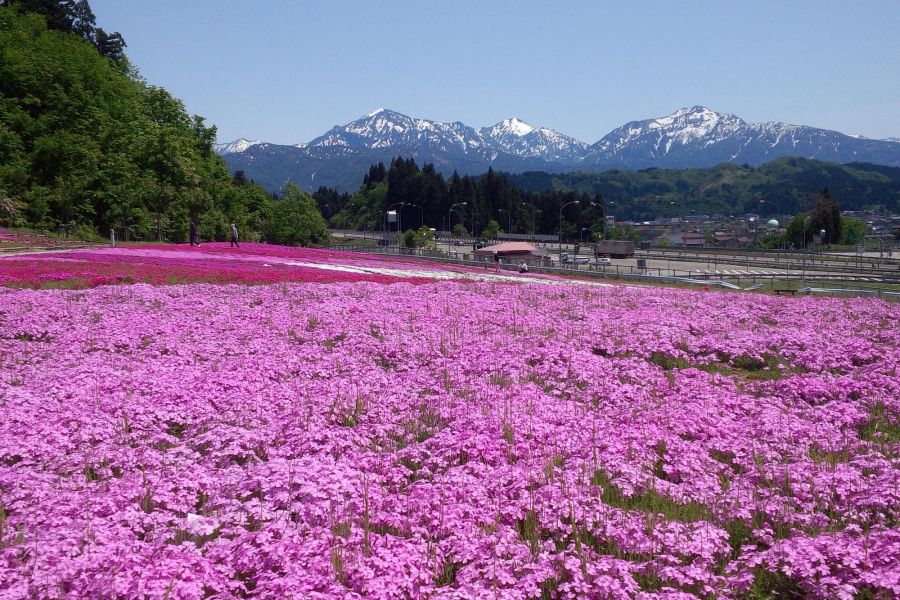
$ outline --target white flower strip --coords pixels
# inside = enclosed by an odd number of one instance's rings
[[[401,278],[410,277],[419,277],[443,280],[455,280],[462,279],[480,281],[490,281],[539,283],[549,285],[568,285],[573,284],[606,287],[610,288],[611,284],[584,281],[580,280],[554,280],[522,275],[515,276],[489,273],[458,272],[422,269],[401,269],[366,267],[359,267],[347,265],[290,261],[281,264],[288,265],[362,274],[379,274]]]

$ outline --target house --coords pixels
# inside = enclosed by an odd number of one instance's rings
[[[475,250],[476,257],[492,257],[495,252],[501,257],[521,258],[541,256],[535,246],[527,242],[505,242],[488,246]]]
[[[684,240],[681,235],[677,234],[667,234],[663,236],[663,239],[668,241],[669,244],[680,247],[685,245]]]
[[[530,265],[537,265],[546,263],[549,260],[544,250],[538,250],[533,244],[526,242],[503,242],[505,243],[496,244],[477,249],[474,252],[475,260],[479,261],[483,259],[491,259],[496,252],[505,263],[509,264],[513,262],[517,263],[523,260]]]
[[[739,236],[736,232],[715,231],[713,235],[715,241],[715,245],[719,247],[732,248],[737,248],[745,246],[750,242],[749,238]]]
[[[681,236],[684,242],[684,246],[689,247],[704,247],[704,236],[697,232],[689,231],[687,232],[683,232]]]

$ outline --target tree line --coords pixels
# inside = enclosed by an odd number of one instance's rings
[[[602,173],[571,173],[555,174],[536,172],[510,175],[513,185],[532,191],[553,189],[603,195],[617,218],[633,221],[649,221],[657,218],[684,217],[693,213],[723,216],[753,214],[762,216],[793,215],[810,210],[815,206],[823,189],[827,187],[833,197],[839,198],[844,210],[880,209],[889,212],[900,212],[900,168],[861,163],[838,164],[802,158],[786,157],[755,167],[727,163],[704,169],[663,169],[653,168],[636,171],[613,170]]]
[[[244,239],[288,243],[313,244],[327,240],[326,226],[311,197],[289,184],[278,199],[241,174],[231,175],[222,159],[211,149],[217,132],[198,115],[189,116],[182,102],[163,88],[146,83],[124,55],[124,38],[98,28],[87,0],[0,0],[0,129],[0,225],[55,230],[65,227],[82,237],[106,235],[114,228],[121,239],[187,241],[189,220],[197,222],[201,239],[225,241],[234,222]]]
[[[534,185],[536,177],[560,179],[572,177],[596,181],[599,175],[555,176],[544,174],[507,175],[490,170],[483,176],[459,176],[456,172],[447,180],[429,163],[420,169],[413,158],[396,157],[387,168],[383,163],[371,165],[359,190],[353,194],[343,193],[321,186],[313,195],[319,209],[332,227],[344,229],[396,231],[400,222],[404,231],[418,230],[422,227],[453,231],[457,234],[492,238],[502,231],[517,233],[558,234],[561,222],[563,238],[570,241],[600,239],[639,239],[633,227],[613,226],[604,228],[604,218],[608,211],[618,217],[634,209],[621,197],[618,203],[606,201],[600,193],[590,194],[569,189],[528,191],[517,185],[531,178],[530,185]],[[797,213],[780,233],[769,233],[757,241],[763,246],[800,248],[811,243],[818,234],[826,244],[856,244],[864,241],[867,230],[865,222],[842,215],[838,201],[827,187],[817,193],[805,193],[795,201],[808,208]],[[779,214],[780,206],[760,206],[773,204],[767,197],[746,203],[747,212]],[[386,219],[389,210],[399,214],[399,222]],[[796,206],[788,202],[788,209]]]
[[[420,168],[413,158],[396,157],[387,168],[382,162],[370,167],[359,190],[352,194],[341,194],[329,188],[320,188],[313,195],[321,212],[334,228],[378,230],[396,229],[397,224],[387,220],[387,211],[396,211],[404,229],[431,228],[476,236],[495,234],[499,232],[557,234],[561,224],[563,237],[569,239],[601,235],[607,208],[601,195],[564,191],[549,190],[529,192],[512,184],[508,176],[490,169],[482,176],[461,176],[455,172],[447,179],[430,163]]]

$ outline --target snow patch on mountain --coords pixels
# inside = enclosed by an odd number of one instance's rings
[[[326,134],[309,142],[308,147],[341,146],[357,150],[370,149],[395,149],[399,152],[405,152],[418,155],[422,149],[426,147],[449,151],[454,149],[465,153],[469,149],[476,149],[484,146],[484,140],[475,130],[461,123],[445,123],[415,118],[387,109],[381,108],[342,126],[336,126]]]
[[[250,147],[261,143],[261,140],[248,140],[244,138],[239,138],[239,139],[226,143],[213,144],[213,150],[220,155],[243,152]]]
[[[734,115],[726,113],[717,113],[705,107],[695,106],[691,108],[683,108],[667,116],[657,118],[631,122],[611,132],[593,146],[595,153],[609,153],[614,154],[637,143],[652,143],[654,153],[668,154],[674,146],[685,146],[703,140],[704,145],[708,145],[731,135],[747,125],[744,121]]]
[[[577,162],[584,154],[589,145],[549,128],[537,128],[513,116],[490,127],[481,128],[480,132],[494,147],[517,156],[537,158],[553,162]]]
[[[512,117],[501,122],[495,125],[488,130],[491,137],[498,137],[508,135],[513,135],[518,137],[522,137],[534,131],[534,127],[516,117]]]

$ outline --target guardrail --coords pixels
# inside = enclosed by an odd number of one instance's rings
[[[752,290],[764,288],[764,283],[772,287],[776,281],[787,281],[800,282],[817,281],[835,284],[845,283],[859,285],[858,279],[840,275],[824,275],[802,276],[786,274],[735,274],[722,279],[722,274],[704,272],[696,270],[688,270],[653,268],[640,269],[627,265],[599,265],[595,263],[565,263],[561,265],[549,262],[547,258],[524,258],[530,272],[539,273],[559,273],[611,279],[676,283],[716,286],[739,290]],[[477,257],[472,253],[447,252],[443,250],[426,250],[419,248],[399,248],[395,246],[330,246],[326,249],[364,252],[377,255],[392,255],[412,257],[442,262],[448,262],[484,268],[486,259]],[[523,259],[517,258],[502,265],[503,270],[515,270]],[[876,284],[900,285],[900,279],[869,283]],[[880,290],[880,295],[888,297],[900,294],[886,290]],[[815,289],[846,289],[842,288],[810,288]]]
[[[747,250],[728,248],[716,248],[712,247],[694,248],[655,246],[643,252],[667,255],[686,256],[697,259],[701,256],[732,256],[746,258],[753,258],[772,259],[778,261],[790,258],[801,260],[804,255],[810,260],[824,260],[847,263],[871,263],[888,264],[900,266],[900,258],[888,256],[881,256],[877,257],[860,255],[840,254],[829,252],[804,252],[800,249],[775,251],[771,250]]]
[[[476,239],[488,241],[498,241],[502,240],[519,241],[551,242],[558,243],[558,235],[530,234],[520,234],[500,232],[494,240],[487,240],[482,237],[464,237],[453,235],[452,232],[435,230],[434,235],[436,239],[446,243],[448,240],[459,245],[468,245],[473,243]],[[397,232],[391,232],[364,230],[329,229],[330,234],[356,238],[391,239],[398,237]]]
[[[333,235],[338,235],[344,237],[379,239],[391,239],[397,237],[396,232],[383,232],[367,230],[356,230],[334,229],[328,229],[329,233]]]
[[[892,299],[900,299],[900,292],[895,292],[877,289],[854,289],[832,288],[805,287],[797,290],[797,293],[802,293],[809,294],[816,293],[834,295],[858,295],[869,296],[886,297]]]
[[[840,271],[849,273],[894,276],[900,276],[900,264],[895,266],[891,264],[879,267],[871,266],[859,266],[838,262],[838,264],[809,259],[804,262],[802,258],[795,255],[785,256],[776,261],[762,259],[762,257],[750,256],[744,258],[715,256],[674,256],[647,251],[640,253],[641,258],[662,261],[711,263],[722,265],[732,265],[750,268],[783,269],[815,271]]]

